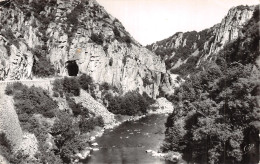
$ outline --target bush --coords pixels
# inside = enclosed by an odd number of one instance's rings
[[[142,79],[143,81],[143,86],[145,87],[150,85],[154,83],[146,76],[146,77]]]
[[[109,66],[112,66],[113,64],[113,58],[110,58],[109,61]]]
[[[100,127],[104,127],[104,121],[102,117],[100,116],[99,116],[95,118],[95,125]]]
[[[78,117],[76,116],[81,115],[84,117],[89,117],[89,110],[82,105],[81,103],[77,103],[72,99],[70,97],[66,97],[67,102],[72,111],[74,115],[74,116]]]
[[[89,147],[89,145],[85,140],[85,139],[79,136],[77,136],[71,139],[66,141],[62,147],[60,151],[60,154],[62,159],[64,163],[72,163],[71,158],[71,157],[75,155],[75,152],[79,152],[83,150],[87,147]]]
[[[54,112],[57,107],[57,102],[56,102],[48,95],[47,91],[42,89],[42,88],[35,87],[33,86],[29,88],[25,86],[20,83],[15,83],[13,84],[8,86],[8,88],[13,88],[12,94],[14,95],[15,107],[16,105],[18,115],[26,113],[29,115],[36,113],[42,114],[47,117],[52,117],[54,116]]]
[[[99,45],[102,45],[103,43],[103,36],[100,34],[97,35],[97,34],[92,33],[90,38],[91,38],[92,41]]]
[[[124,56],[122,60],[122,62],[125,66],[127,61],[127,56]]]
[[[53,90],[55,93],[55,94],[59,93],[60,96],[63,97],[65,93],[68,96],[79,96],[80,94],[80,86],[81,86],[78,79],[77,78],[73,78],[65,77],[62,79],[55,79],[55,81],[53,83]],[[84,87],[86,86],[84,85],[83,84],[83,80],[85,79],[80,79],[82,80],[81,82]]]
[[[108,14],[104,14],[103,19],[110,18]]]
[[[55,153],[57,155],[62,159],[63,163],[71,163],[71,159],[72,155],[74,155],[77,150],[81,150],[87,146],[88,145],[84,142],[80,142],[83,141],[75,134],[79,132],[77,132],[74,126],[72,117],[69,114],[65,112],[59,112],[57,116],[58,116],[58,118],[55,122],[51,130],[51,133],[54,137],[55,144],[57,147],[57,149]]]
[[[113,87],[106,82],[103,82],[100,86],[100,90],[103,90],[107,91],[111,89]]]
[[[108,54],[108,45],[104,45],[106,46],[103,46],[103,49],[106,54]]]
[[[114,29],[113,27],[113,32],[115,36],[115,38],[120,38],[121,37],[120,32],[116,26]]]
[[[116,27],[114,27],[113,30],[114,36],[115,34],[115,40],[116,38],[119,42],[123,42],[127,43],[128,47],[132,46],[131,45],[132,39],[131,40],[130,36],[126,35],[125,36],[121,36],[121,34],[118,28]]]
[[[107,99],[109,103],[108,108],[109,111],[115,114],[130,115],[138,115],[147,113],[149,106],[153,101],[149,99],[147,99],[146,95],[143,96],[136,91],[130,91],[132,92],[128,92],[123,96],[119,97],[117,96],[113,97],[111,94],[107,94],[105,98],[106,99]]]
[[[70,24],[74,26],[77,26],[79,22],[78,18],[82,12],[84,12],[85,9],[83,3],[78,4],[73,10],[72,10],[70,14],[67,14],[67,20],[68,24]]]
[[[75,96],[79,96],[80,94],[80,85],[77,79],[75,78],[71,78],[65,77],[63,83],[63,89],[65,93],[71,93]]]
[[[13,85],[8,84],[5,89],[5,94],[8,95],[12,95],[14,91],[13,86]]]
[[[58,135],[65,133],[67,131],[72,128],[72,125],[73,121],[71,117],[68,113],[61,111],[57,113],[57,118],[59,119],[55,120],[54,125],[53,125],[51,130],[51,134],[55,136]]]
[[[55,92],[53,92],[53,97],[59,97],[59,93]]]
[[[50,59],[49,60],[46,56],[47,52],[47,49],[45,49],[45,46],[39,46],[32,50],[34,55],[39,59],[34,61],[32,69],[33,74],[39,77],[45,77],[54,76],[55,74],[55,70],[54,65],[51,64]],[[49,39],[47,38],[46,38],[47,40]]]
[[[90,131],[94,129],[95,126],[94,121],[91,117],[91,119],[82,118],[79,123],[79,126],[81,133],[85,133]]]
[[[96,125],[97,126],[102,127],[104,126],[104,122],[102,117],[100,116],[94,118],[93,117],[91,118],[84,118],[82,117],[79,123],[79,126],[81,133],[85,133],[90,131],[94,129]]]
[[[80,87],[84,90],[88,91],[89,90],[91,85],[93,85],[93,81],[92,77],[85,74],[83,74],[79,77],[79,81]]]
[[[60,97],[63,97],[64,96],[63,83],[63,79],[55,79],[53,83],[52,82],[53,87],[53,90],[55,94],[59,94]]]

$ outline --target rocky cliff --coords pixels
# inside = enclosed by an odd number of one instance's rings
[[[147,46],[147,48],[153,51],[163,59],[165,60],[166,66],[170,73],[176,74],[187,75],[199,69],[199,66],[202,66],[207,61],[216,59],[214,57],[219,51],[223,49],[226,44],[231,42],[235,40],[242,35],[241,31],[243,28],[252,17],[256,8],[259,8],[259,6],[239,6],[231,8],[225,18],[219,23],[208,29],[198,32],[194,31],[188,32],[179,32],[168,38],[157,42]]]
[[[160,58],[133,39],[118,20],[106,12],[104,8],[98,4],[95,0],[76,0],[72,1],[66,0],[35,0],[31,1],[27,0],[1,1],[0,14],[1,21],[0,32],[0,76],[1,80],[24,79],[51,76],[56,76],[75,75],[85,73],[92,76],[97,83],[107,82],[122,89],[124,92],[137,89],[141,92],[145,91],[151,96],[155,97],[158,93],[162,73],[166,71],[164,62]]]

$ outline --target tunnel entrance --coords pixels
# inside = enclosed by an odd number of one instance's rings
[[[78,65],[77,64],[75,60],[71,61],[67,61],[66,63],[66,66],[68,73],[69,76],[77,76],[77,75],[79,71]]]

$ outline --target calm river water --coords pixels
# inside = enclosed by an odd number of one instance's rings
[[[154,150],[158,150],[164,138],[164,133],[165,129],[164,124],[166,122],[167,116],[165,115],[151,115],[141,119],[137,121],[126,122],[122,124],[114,129],[105,131],[104,135],[96,140],[98,144],[99,151],[93,152],[92,156],[86,162],[86,164],[171,164],[171,162],[165,161],[155,157],[152,157],[151,154],[148,154],[144,151],[149,149]]]

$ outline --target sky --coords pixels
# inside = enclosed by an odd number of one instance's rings
[[[195,31],[200,31],[206,28],[209,28],[218,23],[224,18],[230,8],[234,6],[243,5],[250,5],[259,4],[260,0],[97,0],[97,2],[105,8],[108,13],[120,20],[128,32],[139,42],[143,45],[151,44],[151,43],[167,38],[171,36],[177,32],[183,32],[197,30]]]

